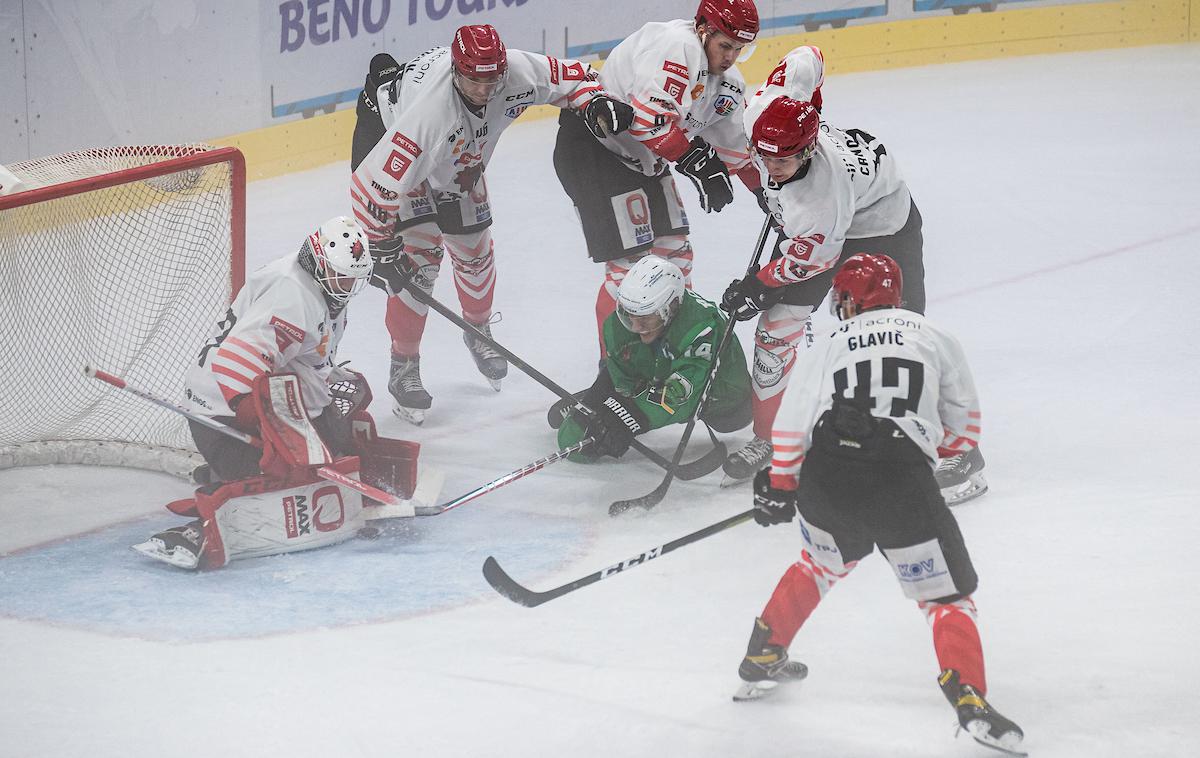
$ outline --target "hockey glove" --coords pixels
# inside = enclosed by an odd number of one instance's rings
[[[601,94],[594,97],[585,107],[582,114],[587,127],[597,139],[603,139],[608,136],[619,134],[629,129],[634,119],[634,109],[627,103],[614,99],[607,95]]]
[[[379,113],[378,105],[376,99],[379,88],[384,85],[392,84],[399,76],[401,67],[391,55],[386,53],[379,53],[372,58],[369,69],[360,98],[363,105],[375,114]]]
[[[620,396],[610,395],[598,406],[594,408],[595,412],[585,428],[585,435],[591,437],[594,441],[591,447],[594,454],[618,458],[624,455],[630,447],[634,436],[648,430],[650,422],[631,399]]]
[[[727,312],[737,321],[746,321],[752,319],[760,312],[774,305],[779,295],[778,288],[769,287],[760,280],[755,272],[730,283],[722,297],[721,308]]]
[[[691,381],[680,373],[676,372],[668,377],[660,384],[654,386],[649,389],[647,395],[648,400],[662,407],[672,414],[691,397],[694,389]]]
[[[691,147],[675,164],[675,170],[691,180],[699,193],[701,205],[705,212],[720,211],[733,200],[732,187],[727,167],[717,155],[713,147],[699,137],[691,139]]]
[[[770,476],[770,466],[758,472],[753,481],[754,520],[762,527],[791,522],[796,515],[796,491],[778,489],[772,486]]]
[[[391,295],[398,295],[410,281],[416,270],[411,260],[403,252],[403,237],[395,237],[372,244],[370,248],[374,265],[371,284],[384,290]]]

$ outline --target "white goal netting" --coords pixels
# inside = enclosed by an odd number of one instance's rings
[[[85,364],[98,367],[169,399],[181,399],[183,375],[244,278],[244,161],[236,149],[189,145],[120,147],[76,152],[8,165],[0,213],[0,468],[43,463],[96,463],[176,470],[196,460],[184,419],[83,375]]]

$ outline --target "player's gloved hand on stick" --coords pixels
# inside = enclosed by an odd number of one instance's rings
[[[650,387],[647,391],[647,398],[652,402],[673,410],[684,404],[692,395],[694,388],[692,382],[686,377],[675,371],[660,384]]]
[[[595,454],[618,458],[627,452],[635,435],[649,429],[649,421],[631,399],[610,394],[602,403],[592,407],[595,412],[585,427],[585,435],[591,437],[594,441],[591,447]]]
[[[393,295],[400,293],[417,271],[411,260],[403,252],[403,237],[394,237],[371,244],[370,248],[374,265],[371,284]]]
[[[752,191],[760,208],[769,218],[772,229],[776,231],[780,231],[781,227],[778,221],[775,217],[767,200],[765,194],[765,190],[760,187]]]
[[[746,321],[752,319],[760,312],[772,306],[778,295],[777,288],[769,287],[758,278],[757,273],[751,273],[739,280],[734,280],[728,287],[722,297],[721,308],[730,314],[736,321]]]
[[[608,136],[621,133],[629,129],[634,119],[634,109],[628,104],[601,93],[594,97],[585,107],[582,114],[587,127],[597,139],[602,139]]]
[[[796,492],[772,487],[770,476],[770,466],[758,472],[753,481],[754,520],[762,527],[791,522],[796,514]]]
[[[675,168],[677,172],[686,176],[693,182],[699,194],[702,207],[706,212],[720,211],[733,200],[732,186],[727,167],[717,155],[713,147],[698,136],[691,140],[691,148],[676,161]]]

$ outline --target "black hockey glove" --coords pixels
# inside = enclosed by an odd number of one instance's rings
[[[601,93],[593,98],[585,107],[582,114],[586,126],[597,139],[621,133],[629,129],[633,122],[634,116],[634,109],[628,104]]]
[[[675,164],[675,170],[691,179],[699,194],[702,207],[706,212],[720,211],[733,200],[732,186],[727,167],[709,144],[699,137],[694,137],[691,142],[691,147]]]
[[[416,270],[410,258],[403,254],[403,237],[395,237],[372,244],[370,248],[374,266],[370,283],[391,295],[398,295],[410,281]]]
[[[369,69],[360,98],[361,104],[375,114],[379,113],[376,97],[378,91],[381,86],[394,82],[400,73],[401,67],[391,55],[386,53],[379,53],[372,58]]]
[[[635,435],[639,434],[649,429],[649,421],[633,400],[617,395],[610,395],[599,405],[593,406],[594,414],[585,427],[585,435],[593,438],[592,451],[597,454],[617,458],[623,456],[630,446]]]
[[[761,187],[753,191],[760,209],[769,217],[771,228],[776,231],[781,231],[781,227],[778,221],[775,217],[767,200],[765,194],[765,190]]]
[[[783,490],[772,487],[770,477],[770,466],[758,472],[753,481],[754,520],[762,527],[791,522],[796,515],[796,491]]]
[[[779,288],[769,287],[760,280],[755,272],[730,283],[722,297],[721,308],[737,321],[746,321],[752,319],[760,312],[774,305],[780,295]]]

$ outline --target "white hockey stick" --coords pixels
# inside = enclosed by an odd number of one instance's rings
[[[440,476],[425,482],[418,481],[417,490],[427,497],[428,501],[419,500],[415,491],[412,499],[399,498],[385,491],[350,477],[330,467],[324,466],[316,469],[317,476],[357,491],[384,504],[380,506],[368,506],[364,511],[368,520],[421,515],[435,515],[441,512],[441,507],[427,504],[435,500],[440,489]],[[90,366],[85,366],[84,371],[87,376],[97,379],[229,436],[250,445],[261,448],[263,443],[260,439],[215,420],[192,412],[182,406],[128,383],[118,376]],[[434,489],[435,479],[439,479]]]

